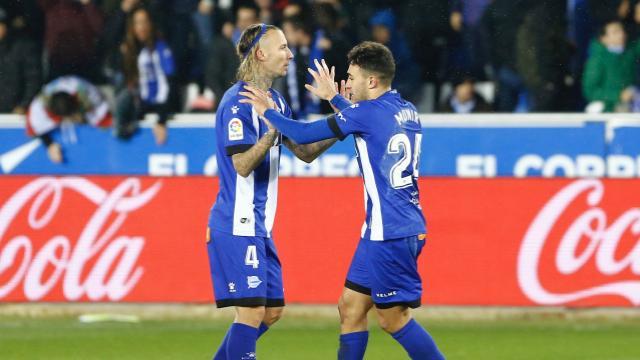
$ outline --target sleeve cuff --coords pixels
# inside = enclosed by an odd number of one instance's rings
[[[254,144],[240,144],[238,145],[233,145],[225,147],[226,152],[227,156],[231,156],[240,153],[242,153],[250,149],[253,145]]]
[[[338,109],[338,110],[342,110],[352,105],[351,102],[339,94],[336,94],[330,101],[331,105]]]
[[[327,122],[329,127],[334,134],[340,141],[345,140],[346,136],[339,127],[337,123],[335,115],[332,115],[327,118]]]
[[[46,134],[39,135],[38,137],[41,141],[45,147],[49,147],[53,142],[53,141],[49,133],[44,133]]]

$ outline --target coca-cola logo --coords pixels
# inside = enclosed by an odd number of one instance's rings
[[[57,287],[61,287],[64,299],[71,301],[87,298],[92,301],[103,300],[118,301],[130,293],[142,277],[144,270],[137,262],[145,243],[145,237],[119,234],[120,229],[131,213],[139,209],[152,200],[162,187],[160,180],[143,191],[140,179],[132,178],[125,179],[109,192],[88,180],[76,177],[66,177],[60,178],[44,177],[33,180],[10,197],[0,209],[0,299],[21,288],[25,299],[32,301],[41,300]],[[61,219],[57,214],[71,195],[78,196],[96,208],[88,219]],[[49,239],[39,239],[35,241],[29,236],[50,226],[54,220],[63,222],[70,230],[84,225],[77,240],[66,234],[55,234]],[[12,224],[19,220],[28,223],[26,233],[4,238]],[[17,219],[20,214],[28,219]]]
[[[613,221],[608,220],[607,213],[601,206],[605,191],[603,183],[595,178],[576,181],[562,189],[546,204],[532,222],[525,235],[518,255],[517,272],[519,285],[526,296],[536,303],[547,305],[560,305],[596,296],[609,295],[621,296],[636,306],[640,304],[640,215],[640,208],[634,207],[625,211]],[[588,286],[563,292],[549,290],[551,283],[543,284],[540,274],[543,266],[550,266],[554,263],[557,276],[571,276],[584,268],[588,263],[594,266],[601,277]],[[586,201],[586,209],[571,222],[557,244],[554,262],[549,261],[542,263],[541,259],[544,253],[548,251],[551,243],[550,236],[562,216],[570,206],[585,206],[580,202],[583,197]],[[622,238],[630,235],[634,238],[631,246],[627,243],[624,248],[632,250],[620,254]],[[632,274],[631,278],[618,276],[624,272]]]

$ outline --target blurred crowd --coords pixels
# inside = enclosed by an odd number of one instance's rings
[[[303,85],[311,80],[306,68],[320,57],[336,67],[338,78],[346,78],[346,52],[361,40],[373,40],[389,46],[398,66],[393,86],[423,111],[466,113],[475,112],[620,112],[640,111],[638,84],[640,49],[640,0],[225,0],[1,0],[0,11],[0,113],[28,114],[32,135],[42,136],[62,118],[75,118],[88,123],[85,114],[95,112],[104,100],[110,111],[94,123],[112,127],[115,135],[125,140],[135,132],[138,120],[148,113],[159,114],[154,133],[159,144],[166,140],[166,122],[174,112],[214,112],[219,98],[234,81],[238,60],[234,49],[242,30],[258,21],[282,27],[295,58],[287,76],[275,85],[287,98],[297,117],[329,112],[329,108],[306,92]],[[78,96],[80,90],[94,98]]]

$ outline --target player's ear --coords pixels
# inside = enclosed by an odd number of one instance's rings
[[[265,54],[262,49],[263,48],[258,48],[256,51],[256,58],[261,61],[262,61],[266,58]]]
[[[373,76],[369,76],[368,81],[368,87],[369,89],[373,89],[377,87],[378,83],[379,82],[377,78]]]

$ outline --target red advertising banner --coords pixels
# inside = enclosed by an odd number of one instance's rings
[[[490,179],[421,178],[421,200],[429,225],[428,241],[419,261],[424,283],[424,303],[440,305],[483,305],[640,306],[640,184],[639,180]],[[205,242],[208,213],[217,191],[217,179],[201,177],[154,178],[150,177],[6,177],[0,178],[0,301],[208,302],[213,300]],[[282,178],[280,183],[279,202],[274,238],[283,264],[286,299],[293,303],[337,303],[351,256],[355,249],[364,216],[360,178]]]

